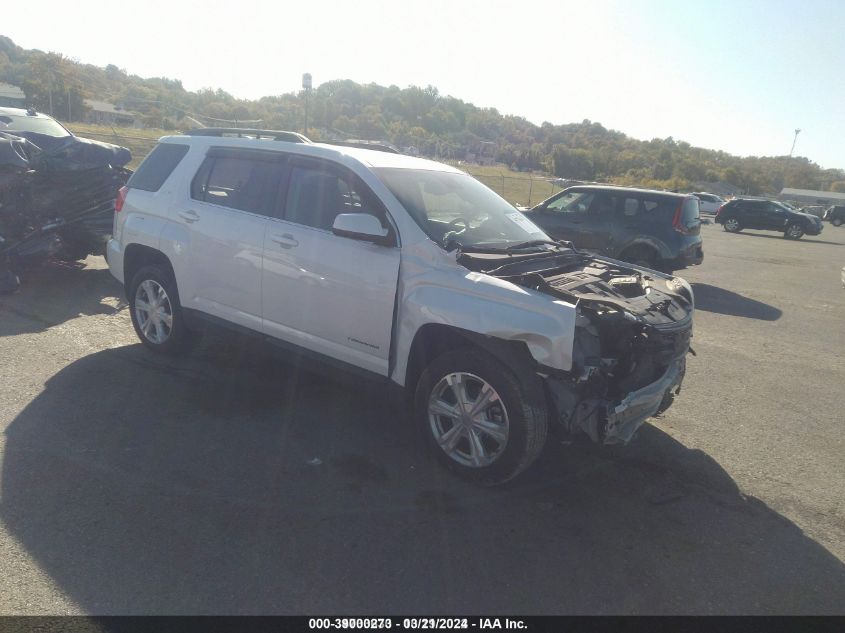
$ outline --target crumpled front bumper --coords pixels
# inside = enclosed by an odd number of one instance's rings
[[[553,408],[565,430],[570,433],[581,431],[585,433],[596,443],[611,444],[624,444],[630,441],[634,434],[647,419],[670,407],[674,395],[679,391],[685,375],[685,353],[673,359],[657,380],[629,393],[619,401],[612,401],[605,398],[581,398],[562,380],[548,379],[546,383]]]
[[[654,382],[628,394],[618,405],[608,407],[605,431],[603,440],[604,444],[623,444],[628,442],[643,423],[658,412],[667,395],[676,393],[682,384],[685,372],[685,357],[680,357],[669,365],[661,378]]]

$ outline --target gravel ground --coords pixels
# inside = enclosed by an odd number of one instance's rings
[[[695,287],[698,309],[686,384],[673,409],[643,428],[629,447],[610,450],[584,445],[551,445],[533,470],[505,487],[487,490],[460,482],[429,462],[415,434],[372,384],[329,379],[297,368],[236,337],[207,340],[187,359],[153,357],[136,342],[120,292],[99,258],[90,258],[82,268],[50,266],[29,277],[18,295],[0,298],[0,614],[356,613],[521,614],[551,613],[845,613],[845,405],[845,294],[839,276],[845,261],[845,229],[827,225],[821,237],[792,242],[765,233],[724,234],[717,226],[705,226],[705,264],[682,273]]]

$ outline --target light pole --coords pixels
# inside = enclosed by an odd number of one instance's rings
[[[302,77],[302,87],[305,92],[305,112],[304,131],[304,135],[307,136],[308,134],[308,107],[309,93],[312,87],[312,77],[310,73],[304,73]]]
[[[795,129],[794,132],[794,138],[791,150],[790,151],[789,157],[791,158],[793,155],[794,149],[797,141],[797,137],[798,135],[801,131],[801,129]]]

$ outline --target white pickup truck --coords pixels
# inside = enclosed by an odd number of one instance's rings
[[[487,484],[504,482],[527,468],[543,449],[548,433],[587,433],[596,443],[626,443],[645,420],[669,406],[682,383],[692,329],[693,291],[684,280],[603,257],[589,256],[550,238],[511,205],[469,175],[447,165],[385,151],[317,143],[287,132],[206,129],[162,139],[119,194],[107,257],[112,274],[125,285],[132,321],[142,343],[156,352],[183,352],[210,323],[250,333],[299,357],[312,357],[371,376],[403,391],[415,419],[442,462],[464,476]]]

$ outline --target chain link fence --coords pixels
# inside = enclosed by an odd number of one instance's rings
[[[519,206],[530,207],[535,205],[560,191],[564,188],[551,178],[527,174],[523,176],[511,176],[503,174],[486,174],[474,172],[471,166],[461,165],[462,169],[493,190],[511,203]]]

